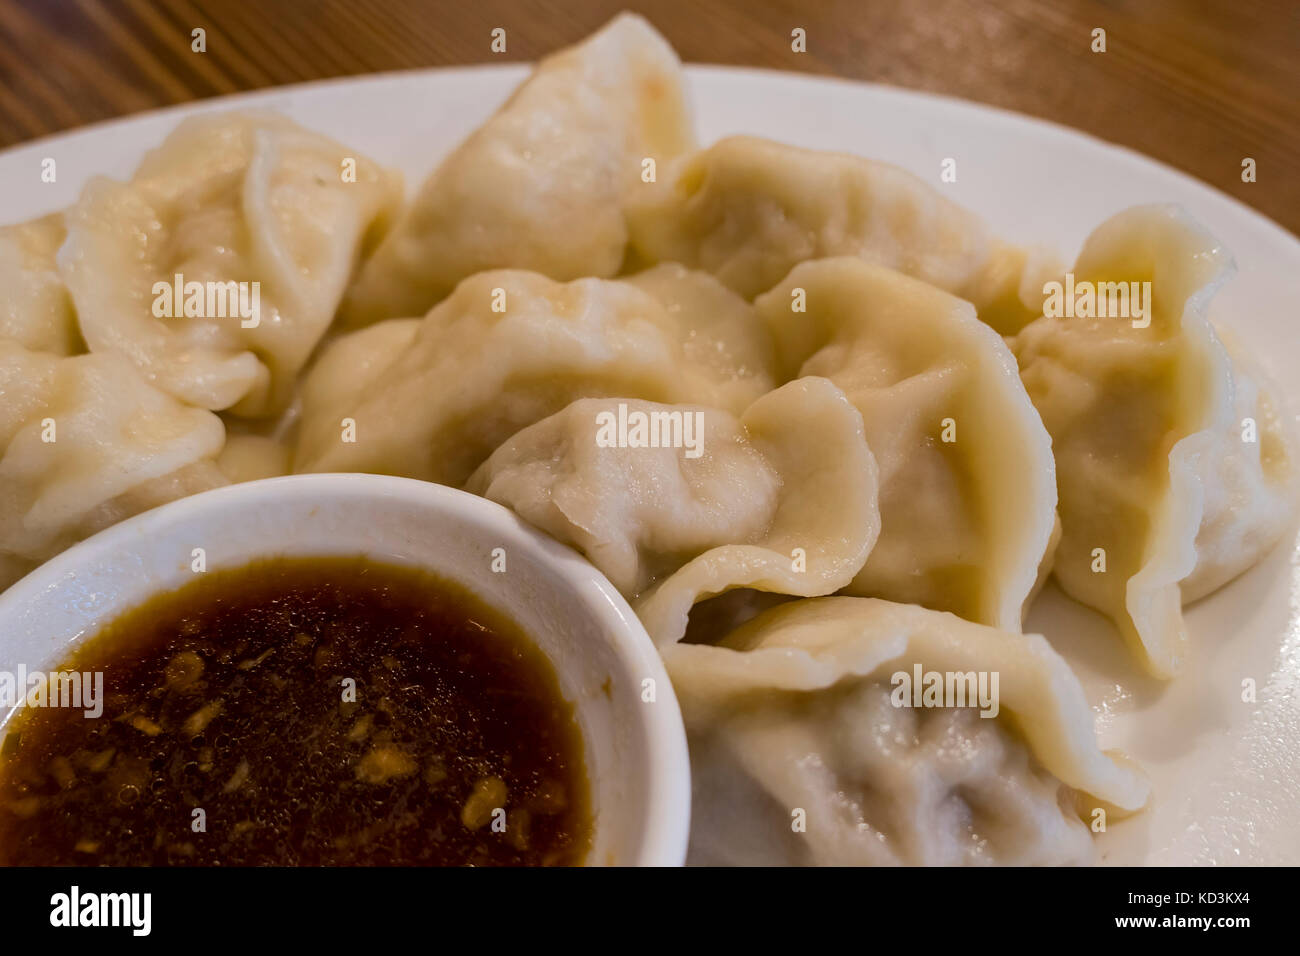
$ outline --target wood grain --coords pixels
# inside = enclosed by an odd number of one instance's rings
[[[1163,160],[1244,201],[1300,233],[1300,3],[1288,0],[705,0],[654,3],[613,0],[432,0],[0,0],[0,147],[135,111],[249,89],[368,72],[507,60],[530,60],[586,35],[621,9],[636,9],[654,22],[687,61],[770,67],[855,78],[954,95],[1057,121]],[[508,31],[507,54],[490,53],[490,31],[499,25]],[[789,34],[796,25],[808,31],[808,53],[792,53]],[[1090,52],[1091,30],[1107,30],[1107,53]],[[1258,182],[1241,182],[1242,158],[1257,160]],[[191,52],[191,31],[206,29],[207,53]]]

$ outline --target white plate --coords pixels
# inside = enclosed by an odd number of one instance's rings
[[[730,133],[756,133],[808,147],[841,149],[906,166],[981,215],[1005,238],[1053,244],[1069,261],[1092,226],[1129,204],[1180,201],[1234,252],[1240,271],[1212,308],[1217,321],[1235,333],[1284,387],[1291,419],[1300,407],[1300,338],[1291,322],[1300,294],[1300,242],[1280,227],[1206,185],[1148,159],[1076,132],[994,109],[919,93],[782,73],[691,66],[688,71],[702,143]],[[1167,864],[1300,863],[1300,553],[1294,528],[1265,562],[1188,611],[1192,642],[1189,672],[1166,686],[1136,676],[1110,625],[1050,588],[1032,609],[1026,629],[1044,632],[1074,665],[1094,705],[1104,746],[1123,748],[1141,761],[1151,774],[1155,795],[1149,812],[1114,825],[1101,839],[1106,862]],[[144,151],[158,143],[183,114],[254,106],[274,109],[404,171],[410,187],[499,104],[528,70],[523,65],[400,73],[276,89],[161,111],[50,138],[0,154],[0,221],[16,221],[70,204],[91,174],[127,177]],[[940,163],[949,156],[957,161],[957,183],[940,184]],[[57,182],[41,183],[41,160],[57,160]],[[1242,682],[1249,677],[1258,687],[1257,703],[1242,702]]]

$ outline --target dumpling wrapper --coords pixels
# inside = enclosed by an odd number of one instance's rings
[[[233,433],[228,429],[225,443],[215,463],[231,484],[287,475],[290,471],[291,457],[291,448],[277,436],[243,433]]]
[[[400,195],[400,181],[358,153],[274,114],[252,112],[197,116],[183,121],[161,146],[147,154],[129,183],[93,178],[78,202],[65,213],[68,238],[58,257],[60,271],[73,298],[86,343],[93,352],[117,351],[131,358],[149,382],[190,405],[255,417],[276,414],[288,403],[297,374],[330,325],[358,257],[385,224]],[[155,283],[174,285],[178,273],[185,283],[246,283],[245,298],[251,304],[252,282],[260,283],[258,326],[246,328],[232,304],[226,317],[182,315],[183,303],[173,303],[174,316],[155,317]]]
[[[838,385],[862,414],[867,441],[879,467],[881,530],[876,546],[847,592],[951,611],[972,621],[1015,631],[1050,553],[1055,523],[1055,468],[1049,436],[1021,383],[1014,357],[998,334],[978,320],[971,304],[898,272],[854,257],[805,262],[754,303],[773,334],[779,358],[778,377],[821,375]]]
[[[546,57],[500,109],[437,167],[398,223],[365,266],[343,305],[344,322],[355,327],[382,319],[423,314],[466,277],[480,271],[504,268],[529,269],[559,280],[614,276],[623,261],[628,236],[622,206],[629,191],[642,188],[643,160],[653,159],[659,167],[695,145],[679,61],[671,47],[642,17],[624,13],[579,44]]]
[[[303,415],[294,462],[295,472],[362,471],[418,478],[460,487],[505,439],[580,398],[616,396],[704,405],[739,412],[772,387],[770,339],[749,305],[705,276],[671,270],[643,280],[650,292],[633,283],[589,278],[561,284],[531,271],[504,270],[478,274],[464,281],[422,320],[391,320],[336,340],[324,352],[302,387]],[[348,435],[345,419],[353,423],[355,435]]]
[[[740,588],[803,596],[832,593],[850,582],[870,552],[879,531],[875,462],[864,440],[861,417],[839,389],[823,378],[794,381],[758,399],[738,418],[723,410],[622,399],[585,399],[519,432],[493,453],[465,488],[508,506],[534,525],[584,553],[632,603],[657,644],[674,643],[686,633],[688,615],[698,600]],[[698,454],[686,447],[601,447],[601,415],[618,417],[621,404],[629,421],[635,417],[699,415]]]
[[[1181,605],[1211,592],[1255,563],[1274,545],[1295,515],[1297,474],[1297,447],[1279,405],[1227,351],[1206,315],[1210,300],[1235,269],[1228,252],[1176,205],[1135,206],[1105,221],[1090,235],[1073,268],[1074,282],[1150,282],[1149,326],[1135,328],[1133,317],[1043,317],[1023,330],[1014,342],[1026,387],[1051,435],[1057,461],[1063,534],[1053,569],[1066,593],[1109,616],[1149,672],[1165,679],[1179,672],[1187,639]]]
[[[865,598],[827,597],[796,601],[763,613],[716,645],[678,644],[661,649],[687,724],[692,763],[693,805],[689,863],[757,865],[1030,865],[1091,863],[1096,855],[1087,824],[1102,809],[1110,820],[1143,807],[1149,796],[1149,783],[1127,759],[1098,750],[1088,701],[1069,667],[1041,636],[998,631],[924,608]],[[897,673],[913,677],[918,663],[924,671],[968,675],[997,673],[996,715],[983,717],[977,705],[926,707],[897,705],[912,700]],[[795,829],[800,810],[804,832]]]
[[[35,565],[104,527],[160,504],[228,483],[214,460],[224,444],[224,429],[216,414],[182,404],[148,384],[125,357],[111,353],[64,357],[24,349],[16,342],[0,339],[0,458],[0,549],[10,580],[0,580],[2,588]]]
[[[66,235],[61,215],[52,215],[40,219],[0,228],[0,338],[12,339],[29,349],[67,356],[84,349],[71,299],[58,272],[55,256]]]
[[[848,255],[888,267],[976,303],[981,319],[1003,334],[1011,334],[1040,314],[1042,277],[1056,274],[1055,261],[1043,251],[1022,249],[994,240],[979,219],[909,172],[889,164],[847,154],[812,150],[749,136],[732,136],[677,161],[652,184],[636,194],[627,211],[635,262],[675,261],[711,273],[749,300],[778,284],[799,262]]]

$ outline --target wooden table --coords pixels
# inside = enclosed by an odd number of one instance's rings
[[[1293,0],[693,0],[654,3],[596,0],[0,0],[0,146],[149,108],[249,89],[343,75],[505,59],[530,60],[590,33],[620,9],[637,9],[652,20],[687,61],[750,65],[837,75],[950,94],[1054,120],[1127,146],[1183,169],[1300,233],[1300,2]],[[507,29],[507,53],[492,55],[489,33],[497,26]],[[799,26],[807,32],[807,53],[791,54],[791,31]],[[1245,156],[1257,160],[1257,183],[1243,183],[1241,173]],[[192,29],[206,29],[206,53],[192,52]],[[1093,29],[1106,29],[1106,53],[1092,53]]]

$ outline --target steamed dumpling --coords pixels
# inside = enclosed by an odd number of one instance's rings
[[[83,350],[71,299],[58,272],[55,256],[65,237],[62,216],[53,215],[0,229],[0,337],[16,341],[30,349],[64,355]]]
[[[719,381],[733,380],[732,394],[723,393],[722,404],[729,409],[738,409],[755,395],[753,385],[756,380],[769,381],[775,361],[771,340],[752,306],[707,273],[688,269],[676,263],[665,263],[619,280],[650,294],[683,331],[682,349],[687,360],[692,366],[711,370]]]
[[[217,467],[231,483],[237,483],[287,475],[291,469],[291,446],[276,436],[270,435],[231,433],[228,428],[225,444],[216,460]]]
[[[186,406],[148,384],[125,357],[112,353],[64,357],[28,350],[12,340],[0,339],[0,490],[0,552],[11,578],[98,530],[156,505],[228,483],[213,461],[223,446],[224,429],[216,414]]]
[[[679,61],[670,46],[643,18],[625,13],[579,44],[549,56],[493,117],[444,160],[422,187],[409,210],[365,266],[345,305],[345,319],[354,324],[420,314],[449,293],[460,280],[478,271],[508,267],[536,271],[559,280],[614,276],[623,260],[627,237],[622,204],[629,191],[642,188],[643,160],[653,159],[659,167],[694,145]]]
[[[96,178],[66,215],[68,239],[59,256],[61,271],[74,300],[84,338],[93,352],[117,351],[129,357],[152,384],[189,404],[212,410],[229,409],[247,417],[276,413],[287,403],[297,374],[329,326],[362,247],[385,220],[398,196],[398,181],[356,152],[270,113],[201,115],[182,122],[160,147],[148,154],[129,183]],[[179,275],[184,283],[212,283],[213,299],[186,316],[186,301],[167,303],[162,286],[175,286]],[[253,316],[255,282],[258,309]]]
[[[507,505],[535,526],[583,552],[633,603],[655,642],[674,642],[685,634],[689,612],[697,600],[741,587],[802,596],[832,593],[850,582],[874,544],[879,529],[875,463],[863,437],[861,417],[839,389],[823,378],[794,381],[760,398],[738,418],[723,410],[622,399],[583,399],[515,435],[492,454],[467,485],[467,489]],[[610,424],[621,420],[643,428],[657,420],[671,424],[676,419],[683,440],[678,447],[608,447]]]
[[[671,277],[659,275],[647,291],[631,283],[590,278],[561,284],[536,273],[512,270],[481,273],[469,278],[422,320],[390,320],[337,340],[326,349],[303,387],[303,418],[294,462],[296,471],[363,471],[407,476],[459,486],[508,437],[580,398],[614,396],[699,404],[739,413],[772,386],[770,338],[748,305],[720,287],[712,297],[699,294],[713,279],[682,276],[685,285],[673,295]],[[717,300],[730,300],[729,307],[717,308]]]
[[[1032,280],[1022,287],[1022,274],[1041,272],[1038,258],[992,239],[980,220],[910,173],[895,166],[851,155],[811,150],[749,136],[733,136],[678,161],[651,187],[638,193],[628,212],[633,252],[647,262],[675,261],[709,272],[748,299],[780,283],[795,265],[811,259],[850,255],[894,269],[955,294],[975,300],[983,319],[1003,333],[1013,332],[1038,314],[1034,307],[1041,297]]]
[[[1051,435],[1057,460],[1063,534],[1053,571],[1068,594],[1108,615],[1153,675],[1168,677],[1178,671],[1187,638],[1180,605],[1206,594],[1252,565],[1276,542],[1295,511],[1297,453],[1280,408],[1227,351],[1206,316],[1209,301],[1234,268],[1228,253],[1177,206],[1144,206],[1122,212],[1099,226],[1087,241],[1073,269],[1074,283],[1151,283],[1145,317],[1043,317],[1026,328],[1014,342],[1025,384]]]
[[[692,763],[692,830],[688,862],[709,865],[864,865],[1079,864],[1095,861],[1088,823],[1139,809],[1148,799],[1148,783],[1130,764],[1098,750],[1091,713],[1077,678],[1041,636],[996,631],[946,614],[874,599],[829,597],[800,600],[765,612],[715,646],[681,643],[662,650],[688,729]],[[917,707],[911,685],[919,665],[922,674],[960,675],[971,692],[965,701],[930,697],[931,706]],[[981,674],[986,697],[978,699]]]
[[[978,321],[971,305],[929,285],[861,259],[844,257],[801,264],[779,285],[754,303],[773,333],[780,361],[779,378],[820,374],[835,382],[862,413],[868,443],[880,468],[881,537],[848,592],[952,611],[969,620],[1016,631],[1052,541],[1056,492],[1050,440],[1019,379],[1015,359],[998,334]]]

